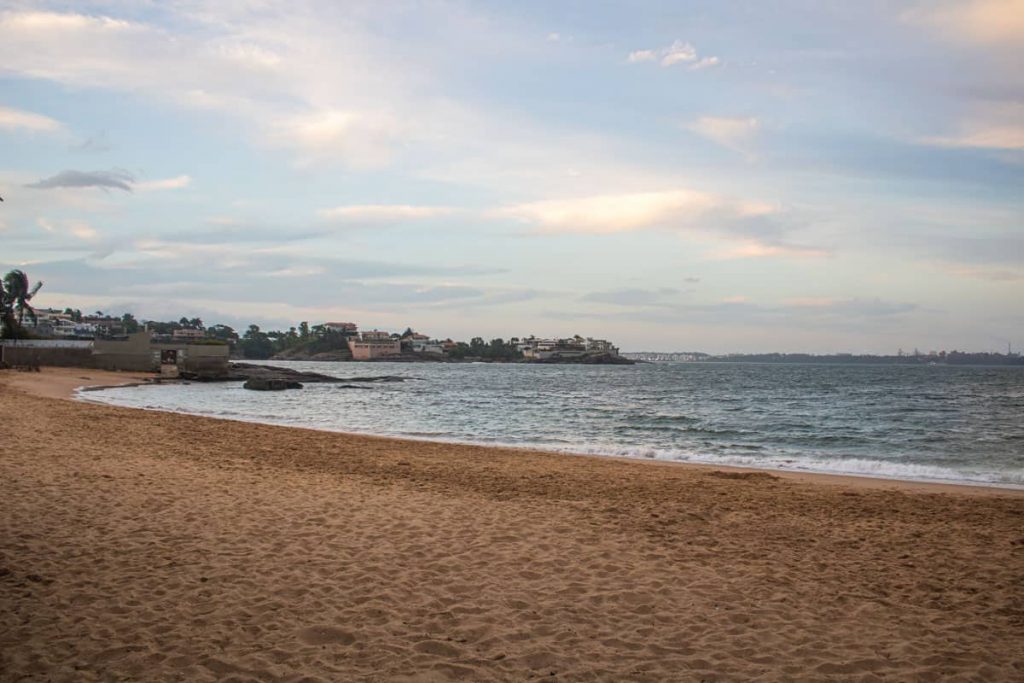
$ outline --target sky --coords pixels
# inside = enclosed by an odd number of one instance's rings
[[[583,335],[611,339],[627,351],[894,353],[899,349],[1000,350],[1024,345],[1024,0],[657,2],[554,1],[520,2],[192,2],[0,2],[0,268],[18,267],[45,284],[34,304],[166,319],[201,317],[206,324],[284,328],[300,322],[354,321],[362,328],[413,329],[444,338]]]

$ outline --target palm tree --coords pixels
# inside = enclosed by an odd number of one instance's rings
[[[21,324],[26,313],[33,322],[37,321],[35,311],[29,303],[44,283],[40,281],[30,288],[28,277],[23,271],[15,269],[5,275],[0,286],[0,318],[2,318],[2,328],[3,336],[9,338],[17,338],[20,333]]]

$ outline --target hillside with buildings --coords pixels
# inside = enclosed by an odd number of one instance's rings
[[[150,344],[168,346],[222,346],[227,357],[240,359],[269,360],[448,362],[476,362],[626,364],[634,362],[620,355],[617,347],[609,341],[576,335],[566,338],[514,337],[507,340],[499,338],[489,341],[476,337],[467,342],[438,338],[406,328],[404,333],[375,329],[361,331],[356,323],[331,321],[315,325],[303,322],[286,330],[264,330],[253,324],[241,333],[224,324],[206,326],[200,318],[181,318],[177,321],[138,321],[129,313],[117,317],[99,312],[86,316],[76,309],[36,309],[22,321],[20,336],[39,342],[48,341],[51,348],[59,341],[69,348],[102,345],[129,338],[146,337]]]

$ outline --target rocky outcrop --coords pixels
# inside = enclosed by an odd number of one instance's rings
[[[352,361],[352,353],[346,348],[317,352],[312,352],[307,349],[297,348],[295,349],[288,349],[273,356],[270,360],[318,361],[325,362],[343,362]]]
[[[264,391],[275,391],[291,389],[300,389],[304,386],[299,382],[291,380],[279,379],[269,379],[253,378],[248,380],[244,383],[243,388],[251,390]]]
[[[322,383],[341,384],[364,383],[385,383],[402,382],[412,378],[386,375],[382,376],[336,377],[313,372],[306,372],[278,366],[235,362],[230,363],[228,376],[222,379],[229,381],[274,380],[291,381],[297,383]]]
[[[234,362],[229,364],[229,373],[225,380],[230,381],[269,380],[282,380],[306,383],[335,383],[343,381],[330,376],[312,372],[306,372],[275,366],[250,364],[246,363]]]

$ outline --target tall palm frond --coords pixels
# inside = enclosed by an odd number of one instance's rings
[[[26,314],[34,324],[37,319],[34,309],[29,303],[43,285],[41,281],[30,287],[28,277],[23,271],[16,269],[7,273],[2,280],[3,284],[0,288],[0,314],[3,324],[5,336],[15,336]],[[13,325],[16,320],[17,326]]]

